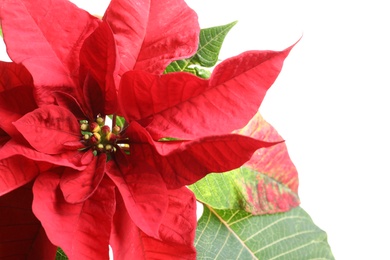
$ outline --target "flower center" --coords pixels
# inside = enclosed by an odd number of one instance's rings
[[[117,150],[117,144],[116,144],[120,130],[121,130],[119,126],[115,125],[112,131],[108,125],[105,125],[105,121],[102,117],[98,117],[94,122],[88,122],[88,120],[80,120],[80,128],[82,136],[82,141],[87,148],[91,148],[95,156],[101,153],[105,153],[108,155]]]

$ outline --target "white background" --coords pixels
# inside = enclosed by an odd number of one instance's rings
[[[328,233],[328,240],[336,259],[390,259],[389,244],[390,224],[388,184],[390,169],[389,135],[390,89],[390,8],[385,1],[356,1],[336,0],[318,1],[242,0],[238,1],[218,0],[186,0],[197,11],[202,28],[225,24],[237,20],[238,24],[231,30],[222,48],[220,58],[224,59],[250,49],[266,49],[281,50],[292,44],[303,35],[302,39],[289,55],[280,76],[268,93],[260,109],[265,119],[273,125],[285,139],[291,156],[300,174],[300,191],[301,205],[311,216],[316,224]],[[79,5],[89,10],[93,14],[103,14],[108,0],[73,0]]]

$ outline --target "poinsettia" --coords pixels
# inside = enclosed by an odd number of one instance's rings
[[[0,16],[8,53],[12,60],[23,64],[31,74],[34,82],[33,93],[38,107],[6,123],[12,132],[0,152],[1,163],[21,157],[36,165],[37,170],[26,175],[25,170],[14,166],[1,178],[0,194],[5,194],[33,180],[33,209],[52,243],[61,246],[70,258],[80,259],[86,256],[99,259],[108,257],[108,244],[112,245],[118,259],[160,257],[168,255],[192,259],[196,256],[192,244],[196,224],[194,197],[184,186],[193,183],[211,172],[222,172],[241,166],[258,149],[272,144],[230,132],[243,126],[256,112],[267,90],[275,80],[291,47],[281,52],[263,51],[248,52],[223,62],[214,71],[209,81],[186,73],[176,73],[161,75],[166,65],[173,60],[192,55],[196,49],[199,30],[194,12],[182,1],[112,1],[101,21],[66,1],[44,1],[21,0],[3,2]],[[110,114],[114,116],[112,126],[106,125],[105,117]],[[126,124],[117,125],[118,114],[126,120]],[[131,232],[122,231],[123,226]]]

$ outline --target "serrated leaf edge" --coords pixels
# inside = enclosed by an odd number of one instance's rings
[[[194,62],[191,62],[198,56],[201,51],[205,48],[212,42],[213,42],[213,39],[218,38],[220,35],[226,33],[224,32],[229,32],[238,21],[235,21],[228,24],[215,27],[207,28],[201,30],[201,34],[206,32],[205,31],[205,30],[218,28],[219,27],[223,29],[214,37],[201,46],[200,47],[197,51],[195,55],[190,58],[189,61],[186,66],[188,66],[188,64],[194,64]],[[213,67],[215,65],[214,63]]]

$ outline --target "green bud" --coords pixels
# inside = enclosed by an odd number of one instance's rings
[[[88,130],[89,126],[88,124],[84,123],[80,125],[80,129],[83,131],[84,131]]]
[[[97,122],[99,126],[103,126],[105,121],[102,117],[98,117],[96,120],[96,124]]]

